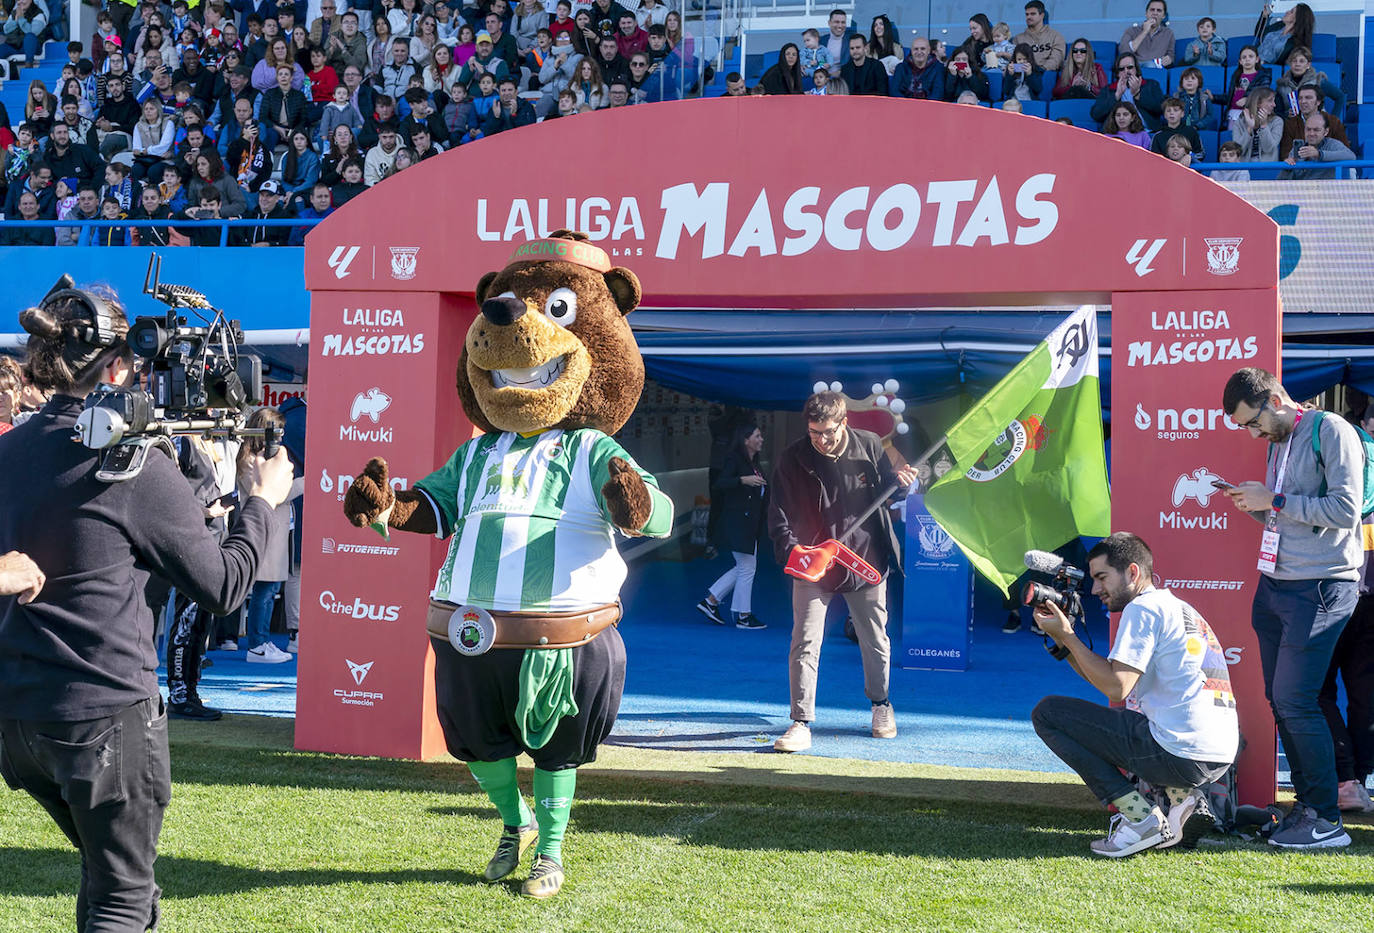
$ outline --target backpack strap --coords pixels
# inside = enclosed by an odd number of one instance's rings
[[[1313,418],[1312,441],[1312,447],[1321,476],[1318,494],[1318,498],[1325,497],[1328,491],[1324,470],[1324,462],[1321,451],[1320,428],[1326,412],[1320,409],[1309,412],[1309,415]]]

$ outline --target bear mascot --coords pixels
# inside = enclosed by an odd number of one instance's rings
[[[627,572],[612,535],[664,537],[672,526],[672,502],[610,435],[621,428],[638,402],[644,384],[643,361],[625,317],[641,301],[640,281],[580,234],[560,229],[549,238],[521,244],[505,269],[483,275],[474,292],[481,311],[469,328],[457,369],[457,388],[465,414],[482,433],[460,446],[444,465],[407,491],[390,489],[385,461],[373,458],[348,491],[343,507],[353,525],[437,535],[451,542],[431,594],[427,625],[436,657],[435,686],[438,714],[449,752],[465,762],[500,814],[505,828],[483,876],[493,883],[514,873],[531,844],[537,853],[521,893],[538,898],[556,895],[564,880],[561,849],[580,765],[593,761],[616,718],[624,684],[626,654],[616,626],[620,616],[619,591]],[[517,783],[516,756],[523,752],[535,761],[533,815]]]

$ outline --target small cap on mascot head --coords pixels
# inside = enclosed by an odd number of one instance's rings
[[[520,244],[505,269],[484,275],[474,290],[481,312],[469,329],[457,373],[457,387],[467,417],[482,430],[529,432],[557,428],[593,427],[609,434],[619,429],[632,413],[643,387],[643,361],[625,316],[637,307],[641,297],[640,282],[630,270],[612,265],[605,251],[587,241],[586,234],[560,230],[548,238]]]

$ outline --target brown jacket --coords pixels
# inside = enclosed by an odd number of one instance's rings
[[[1284,126],[1277,157],[1281,160],[1287,159],[1291,152],[1292,145],[1295,140],[1301,140],[1305,139],[1304,128],[1304,117],[1300,114],[1296,114],[1285,119]],[[1343,123],[1339,118],[1331,114],[1326,114],[1329,137],[1347,146],[1350,145]]]

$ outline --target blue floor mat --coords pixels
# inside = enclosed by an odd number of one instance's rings
[[[710,623],[694,607],[713,580],[730,566],[729,557],[689,562],[646,560],[635,562],[622,593],[627,612],[620,628],[630,657],[624,699],[610,744],[670,750],[725,751],[772,754],[772,742],[788,725],[788,656],[791,622],[789,586],[777,566],[761,553],[752,610],[769,628],[753,632]],[[859,647],[843,636],[844,606],[838,598],[831,608],[819,673],[817,715],[810,754],[859,759],[1060,772],[1068,770],[1037,738],[1029,720],[1032,707],[1045,694],[1064,694],[1102,702],[1102,697],[1066,665],[1049,657],[1028,629],[1004,635],[1000,594],[980,581],[975,596],[976,611],[969,671],[955,672],[891,669],[889,692],[897,714],[898,738],[887,740],[872,739],[870,705],[864,694]],[[234,713],[289,717],[295,714],[296,663],[248,664],[243,651],[209,653],[213,664],[204,671],[199,694],[207,705]],[[1098,653],[1106,653],[1106,620],[1098,617],[1088,626]],[[889,626],[895,657],[899,657],[900,619],[895,607]]]

